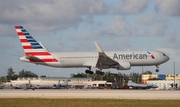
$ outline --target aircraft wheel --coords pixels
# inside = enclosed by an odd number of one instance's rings
[[[102,71],[96,70],[96,74],[100,74],[101,72]]]
[[[99,70],[96,70],[96,74],[104,75],[105,73]]]
[[[95,72],[92,71],[88,74],[93,74]]]
[[[159,72],[159,69],[156,69],[156,72]]]
[[[86,70],[85,73],[89,73],[89,70]]]
[[[93,71],[87,70],[84,72],[88,74],[93,74]]]
[[[101,71],[100,75],[104,75],[106,73],[102,72]]]

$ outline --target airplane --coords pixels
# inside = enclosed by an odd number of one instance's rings
[[[35,84],[32,84],[30,79],[28,84],[26,84],[26,88],[29,89],[30,89],[34,90],[39,88],[39,85]]]
[[[37,42],[22,26],[15,26],[16,31],[21,43],[25,53],[25,56],[21,57],[20,58],[21,61],[32,63],[39,65],[43,65],[52,67],[63,68],[78,68],[83,67],[88,69],[84,71],[86,72],[85,73],[91,74],[95,73],[90,69],[93,68],[97,68],[96,73],[98,73],[104,75],[104,72],[102,72],[102,69],[107,69],[114,68],[118,70],[128,70],[133,66],[156,66],[156,72],[159,72],[159,65],[164,63],[168,61],[169,57],[164,53],[160,51],[155,50],[149,51],[142,51],[138,50],[132,51],[103,51],[103,50],[97,42],[95,42],[95,47],[96,45],[97,52],[50,52],[41,42]]]
[[[10,85],[12,89],[22,89],[22,85],[16,84],[12,84],[12,81]]]
[[[131,88],[136,89],[147,89],[154,88],[158,88],[158,86],[157,85],[149,84],[139,84],[135,83],[130,79],[129,78],[128,83],[127,85]]]
[[[68,80],[64,80],[64,82],[60,84],[60,80],[59,80],[57,85],[55,84],[54,83],[54,87],[51,88],[56,89],[63,89],[61,88],[65,89],[63,88],[68,88]]]

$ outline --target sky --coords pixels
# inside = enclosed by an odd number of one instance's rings
[[[0,72],[0,76],[5,76],[9,67],[12,67],[15,73],[18,74],[22,69],[34,72],[40,76],[43,75],[54,77],[70,77],[70,74],[84,73],[87,68],[56,68],[22,62],[18,58],[25,55],[14,27],[16,25],[20,25],[24,27],[37,41],[41,41],[50,51],[55,52],[93,51],[97,51],[93,41],[97,41],[103,49],[105,51],[137,50],[157,50],[165,52],[170,57],[169,61],[161,65],[159,74],[173,74],[174,70],[174,66],[173,62],[175,62],[175,68],[176,74],[180,74],[180,27],[180,0],[0,0]],[[114,73],[132,73],[130,72],[142,73],[142,67],[132,67],[128,70],[106,69],[102,71],[110,71]],[[149,70],[155,73],[156,66],[144,66],[143,71]],[[94,67],[92,70],[96,70]]]

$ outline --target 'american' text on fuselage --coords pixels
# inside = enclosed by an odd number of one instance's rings
[[[148,55],[147,57],[147,54],[134,54],[136,53],[128,54],[118,54],[114,53],[114,55],[113,59],[147,59]]]

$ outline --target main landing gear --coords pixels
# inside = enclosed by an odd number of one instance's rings
[[[159,65],[156,65],[156,68],[158,68],[154,71],[159,72]]]
[[[94,72],[90,70],[86,70],[85,73],[88,74],[93,74]]]
[[[104,75],[106,73],[102,72],[102,71],[103,70],[96,70],[96,74]]]
[[[96,74],[104,75],[106,73],[102,72],[102,71],[103,70],[96,70]],[[95,72],[91,71],[91,68],[88,69],[90,70],[86,70],[85,73],[88,74],[93,74]]]

